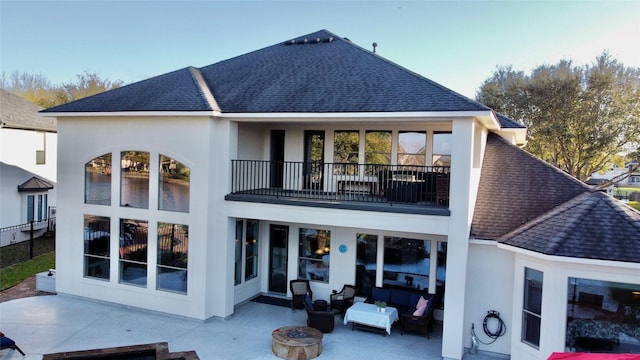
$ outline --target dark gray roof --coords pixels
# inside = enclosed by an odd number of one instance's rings
[[[4,89],[0,88],[0,127],[7,128],[56,132],[56,120],[39,116],[38,113],[43,108],[32,103]]]
[[[492,132],[488,137],[470,236],[482,239],[493,239],[505,244],[544,254],[567,257],[630,262],[640,262],[640,213],[628,206],[602,192],[594,190],[585,184],[504,140]]]
[[[429,111],[466,111],[489,110],[486,106],[471,100],[329,32],[324,30],[264,48],[199,69],[206,84],[200,87],[188,69],[181,70],[108,91],[104,93],[46,110],[44,112],[105,112],[128,111],[187,111],[212,110],[204,95],[210,91],[222,112],[232,113],[319,112],[406,112]]]
[[[485,239],[496,239],[586,191],[591,191],[589,187],[583,183],[523,150],[509,143],[498,135],[489,133],[481,171],[481,175],[471,231],[473,237]]]
[[[501,237],[499,241],[506,244],[549,255],[629,262],[640,262],[640,212],[601,192],[596,191],[583,193],[523,226]]]
[[[525,126],[512,119],[511,119],[506,116],[499,113],[495,113],[502,128],[526,128]]]
[[[53,184],[43,179],[34,176],[25,182],[18,186],[18,190],[19,192],[42,191],[46,190],[53,189]]]

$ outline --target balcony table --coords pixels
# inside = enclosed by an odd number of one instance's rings
[[[386,307],[386,312],[378,312],[376,305],[362,302],[355,302],[346,312],[344,319],[345,326],[348,322],[352,322],[352,331],[356,325],[360,325],[385,330],[382,335],[391,334],[391,327],[393,323],[399,319],[397,309],[390,307]]]

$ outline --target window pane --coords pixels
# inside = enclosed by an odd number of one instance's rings
[[[447,242],[443,242],[437,241],[437,261],[436,288],[436,292],[439,296],[439,303],[435,306],[439,308],[444,308],[445,298],[446,276],[447,254]]]
[[[120,260],[120,282],[127,283],[138,285],[146,285],[147,281],[147,263],[148,225],[147,221],[127,219],[120,219],[120,244],[119,248]]]
[[[451,161],[452,135],[449,131],[445,133],[434,133],[433,138],[433,155],[432,164],[435,166],[451,166]]]
[[[430,271],[430,257],[431,241],[427,240],[393,237],[384,237],[384,265],[383,284],[391,286],[395,286],[419,289],[428,289],[429,283],[428,279]]]
[[[84,276],[102,279],[109,279],[110,275],[110,218],[101,216],[84,215],[84,252],[85,256],[84,267]]]
[[[157,289],[173,291],[183,293],[187,293],[188,242],[189,233],[187,225],[174,224],[170,223],[158,223],[158,260]]]
[[[577,278],[569,278],[567,289],[567,306],[566,343],[570,351],[580,352],[633,353],[640,353],[640,283],[623,283]]]
[[[541,308],[542,302],[542,295],[543,273],[533,269],[525,268],[524,289],[523,311],[522,326],[522,331],[521,338],[523,342],[538,348],[540,340]]]
[[[112,154],[106,154],[101,156],[97,157],[85,164],[85,204],[107,205],[111,205],[111,166]]]
[[[149,152],[126,151],[121,153],[121,195],[120,206],[149,209]]]
[[[359,153],[359,131],[336,131],[334,137],[334,163],[339,164],[346,164],[344,165],[335,165],[334,172],[336,174],[342,174],[355,175],[358,173]]]
[[[42,207],[43,203],[42,202],[43,200],[42,195],[38,195],[37,206],[37,219],[38,221],[42,220]]]
[[[299,278],[329,283],[330,256],[330,231],[325,230],[307,229],[301,228],[299,240]]]
[[[358,296],[369,297],[371,294],[371,289],[375,286],[377,262],[377,243],[378,239],[377,235],[371,235],[359,233],[357,236],[356,263],[356,285],[358,292]]]
[[[391,164],[391,132],[387,131],[367,131],[365,135],[365,164],[380,164],[384,165]]]
[[[246,246],[246,253],[245,280],[248,280],[257,277],[258,255],[258,240],[259,222],[256,220],[247,220],[247,228],[246,233],[247,233],[245,242]]]
[[[34,206],[35,199],[34,195],[28,195],[27,198],[27,222],[30,222],[34,220]]]
[[[175,160],[164,155],[160,155],[159,194],[159,210],[175,211],[184,212],[189,212],[190,178],[190,168]]]
[[[235,275],[234,277],[236,286],[242,282],[242,245],[244,237],[243,234],[244,220],[237,220],[236,223],[235,249]]]
[[[426,132],[400,132],[398,140],[398,154],[397,165],[417,165],[424,166],[426,157]]]

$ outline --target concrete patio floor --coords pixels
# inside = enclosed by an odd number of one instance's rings
[[[0,359],[41,359],[43,354],[160,342],[168,342],[170,352],[195,350],[201,359],[278,359],[271,353],[271,331],[283,325],[306,325],[306,313],[302,310],[293,311],[288,308],[252,302],[247,302],[236,307],[234,315],[228,319],[213,318],[206,321],[200,321],[67,296],[37,296],[0,303],[0,329],[17,343],[26,354],[24,358],[15,350],[0,350]],[[336,326],[332,333],[324,334],[323,351],[319,359],[441,359],[441,327],[436,325],[430,339],[417,334],[400,335],[399,329],[395,328],[390,336],[360,330],[352,331],[350,325],[343,325],[340,318],[336,316]],[[486,354],[474,355],[466,354],[465,359],[482,360],[499,358]]]

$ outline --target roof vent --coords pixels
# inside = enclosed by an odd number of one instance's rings
[[[376,42],[373,42],[372,47],[373,45],[373,51],[374,55],[376,53],[376,49],[378,45]]]

